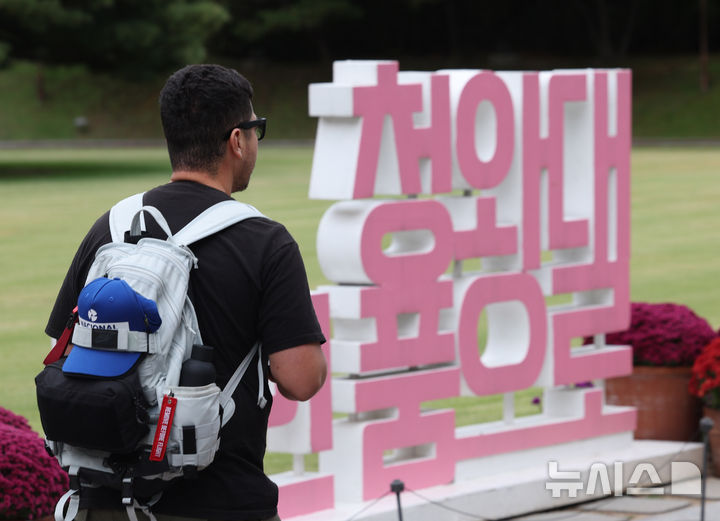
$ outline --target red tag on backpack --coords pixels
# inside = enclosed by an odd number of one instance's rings
[[[152,461],[163,461],[167,446],[167,441],[169,437],[175,410],[177,403],[177,399],[171,394],[165,395],[160,409],[160,415],[154,438],[153,444],[149,458]]]
[[[52,349],[43,362],[46,365],[52,364],[68,353],[66,352],[75,324],[78,319],[78,307],[75,306],[64,331]]]

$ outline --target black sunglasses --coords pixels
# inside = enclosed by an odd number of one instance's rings
[[[249,121],[241,122],[237,124],[226,133],[223,140],[227,140],[231,137],[232,132],[235,128],[248,129],[255,128],[258,140],[259,141],[263,139],[265,135],[267,118],[259,118]]]

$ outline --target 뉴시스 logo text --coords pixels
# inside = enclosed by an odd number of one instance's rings
[[[661,469],[650,463],[632,463],[615,462],[611,464],[593,463],[584,474],[581,470],[560,470],[558,461],[548,461],[548,480],[545,485],[546,490],[550,490],[553,498],[560,498],[565,491],[569,498],[576,498],[581,491],[588,496],[654,495],[673,494],[679,493],[681,486],[683,495],[701,495],[700,469],[693,462],[670,462],[670,488],[663,487],[667,482],[662,480],[660,476]],[[624,476],[629,473],[626,488]]]

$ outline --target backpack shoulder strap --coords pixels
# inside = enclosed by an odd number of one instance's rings
[[[144,192],[133,195],[120,201],[113,206],[110,210],[109,217],[109,221],[111,236],[113,242],[124,242],[124,234],[132,220],[142,207]],[[144,228],[144,221],[141,226]]]
[[[224,426],[233,415],[235,411],[235,404],[232,397],[249,366],[254,356],[258,355],[258,361],[257,366],[259,386],[257,400],[257,405],[261,410],[266,406],[267,401],[264,397],[264,380],[262,358],[262,348],[259,342],[254,345],[234,372],[227,383],[220,395],[220,404],[223,408],[222,426]]]
[[[207,237],[229,226],[248,218],[259,217],[265,217],[261,212],[251,205],[233,200],[218,203],[212,206],[197,216],[181,230],[173,236],[173,242],[180,245],[187,245]],[[126,198],[115,204],[110,210],[109,221],[112,242],[124,242],[124,235],[130,224],[141,230],[145,230],[144,216],[142,210],[149,210],[151,207],[143,207],[144,192]]]
[[[229,200],[215,204],[197,216],[181,230],[174,234],[172,239],[175,244],[182,245],[188,245],[207,237],[225,228],[248,218],[261,217],[265,217],[262,213],[251,205],[233,200]]]

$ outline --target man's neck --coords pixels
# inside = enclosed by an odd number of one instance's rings
[[[224,184],[220,175],[212,175],[206,172],[200,171],[192,171],[180,170],[173,172],[170,178],[171,182],[182,181],[192,181],[221,191],[231,196],[231,187]]]

